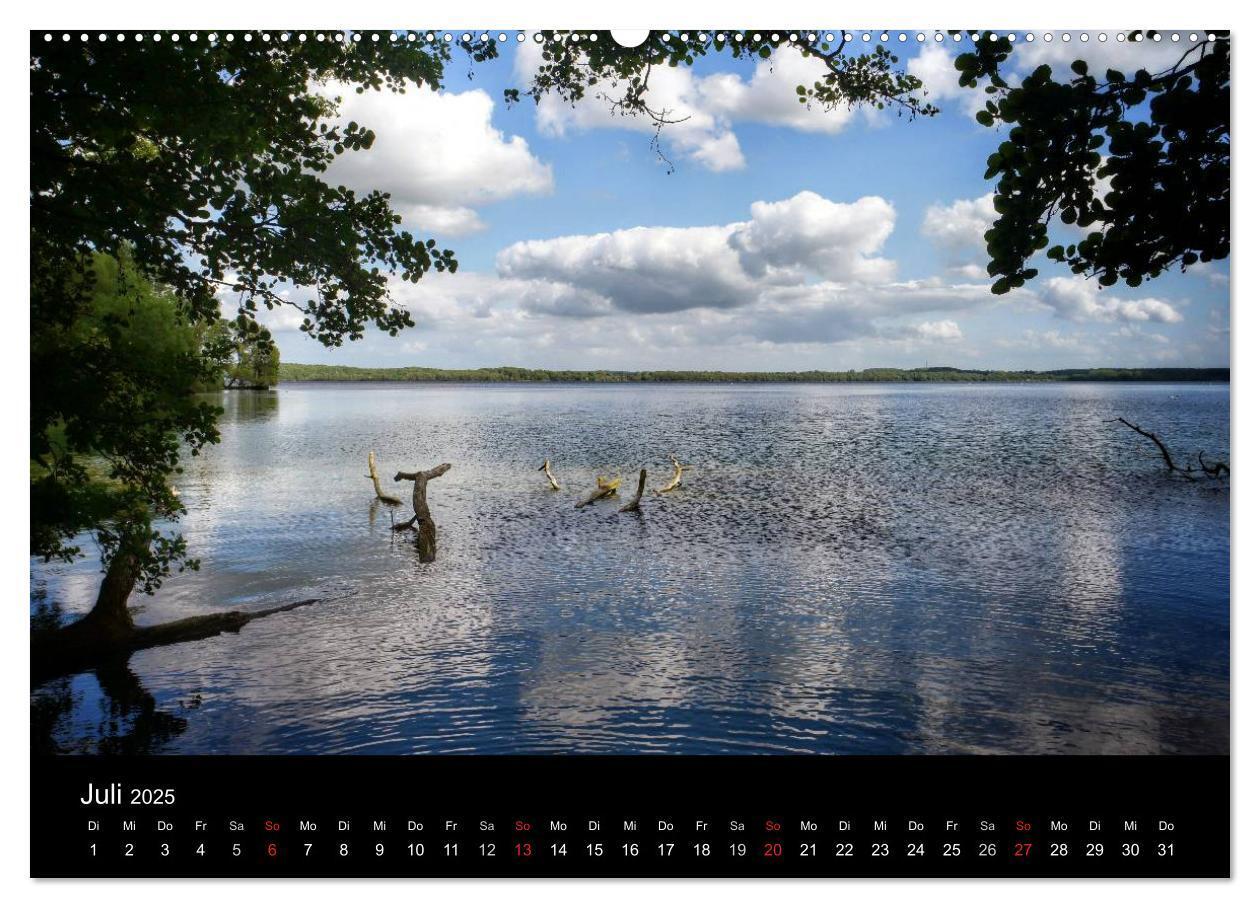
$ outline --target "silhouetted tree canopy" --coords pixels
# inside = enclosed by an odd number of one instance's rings
[[[983,82],[990,99],[976,117],[981,124],[1006,130],[1003,140],[988,159],[985,180],[997,180],[994,203],[999,218],[986,236],[994,293],[1004,293],[1038,274],[1029,261],[1049,244],[1049,226],[1055,218],[1082,231],[1079,241],[1046,249],[1047,258],[1109,286],[1121,280],[1133,287],[1170,269],[1223,259],[1229,254],[1230,114],[1230,42],[1226,35],[1192,44],[1172,67],[1156,74],[1140,69],[1130,77],[1116,70],[1095,74],[1082,59],[1071,64],[1072,77],[1061,80],[1044,64],[1014,86],[1002,78],[1001,65],[1013,51],[1008,37],[983,32],[974,49],[956,59],[961,85],[975,87]]]

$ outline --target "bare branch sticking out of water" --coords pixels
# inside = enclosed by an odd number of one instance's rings
[[[1198,466],[1188,463],[1183,467],[1176,464],[1168,447],[1155,433],[1145,429],[1118,416],[1115,420],[1152,441],[1157,447],[1169,473],[1180,476],[1190,481],[1196,481],[1199,475],[1209,476],[1219,480],[1229,475],[1230,471],[1227,463],[1220,461],[1209,464],[1204,459],[1202,450],[1197,454]]]
[[[627,503],[620,508],[619,512],[639,511],[641,501],[646,483],[647,471],[645,467],[640,470],[637,490],[632,500]]]
[[[596,489],[584,499],[575,504],[575,508],[582,508],[604,498],[616,495],[621,481],[619,476],[608,479],[599,475],[596,480]]]
[[[553,490],[558,491],[562,488],[552,472],[549,459],[545,459],[543,464],[539,469],[544,472]]]
[[[664,486],[654,491],[659,494],[668,493],[678,488],[681,484],[683,471],[690,468],[680,463],[675,455],[670,454],[669,457],[673,464],[674,473],[670,481]]]
[[[372,481],[377,499],[391,507],[396,507],[402,504],[401,500],[395,497],[385,494],[381,487],[376,467],[374,452],[369,451],[368,458],[368,464],[369,472],[368,476]]]

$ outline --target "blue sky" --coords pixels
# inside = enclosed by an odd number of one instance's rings
[[[370,125],[378,135],[373,150],[342,155],[329,177],[356,188],[389,190],[408,228],[457,251],[460,271],[395,287],[394,299],[412,312],[417,325],[396,339],[377,334],[330,352],[294,330],[301,318],[284,309],[267,317],[286,361],[455,367],[511,364],[554,368],[836,369],[933,364],[975,368],[1047,368],[1085,366],[1217,366],[1229,364],[1228,262],[1161,277],[1138,288],[1102,289],[1042,259],[1040,278],[1016,293],[997,298],[988,293],[981,234],[992,216],[983,164],[1000,137],[972,119],[981,95],[957,87],[951,68],[957,46],[928,42],[894,46],[942,113],[910,122],[887,112],[806,110],[795,99],[795,85],[822,69],[788,49],[762,64],[709,58],[693,69],[656,70],[649,102],[685,119],[662,132],[662,150],[675,167],[671,174],[651,145],[649,124],[614,115],[594,96],[573,109],[554,98],[505,107],[502,89],[520,85],[538,56],[534,47],[509,40],[500,59],[469,68],[457,51],[441,92],[413,90],[404,95],[343,93],[342,117]],[[1063,68],[1080,55],[1099,67],[1163,69],[1185,47],[1036,41],[1019,47],[1010,67],[1018,74],[1044,62]]]

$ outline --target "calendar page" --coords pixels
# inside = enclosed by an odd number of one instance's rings
[[[781,27],[626,30],[454,28],[36,29],[30,32],[30,711],[32,823],[32,877],[61,877],[1226,877],[1230,876],[1231,34],[1219,29],[874,29],[798,20],[785,7]]]

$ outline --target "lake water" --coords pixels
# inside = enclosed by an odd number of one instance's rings
[[[1110,420],[1120,415],[1158,432],[1176,452],[1229,456],[1229,387],[1220,385],[290,385],[272,393],[225,394],[222,444],[190,462],[178,485],[189,510],[182,527],[202,570],[170,579],[155,597],[133,596],[141,624],[231,608],[258,608],[321,595],[330,601],[253,622],[236,635],[139,652],[127,668],[69,678],[32,690],[33,740],[60,750],[219,753],[611,752],[1032,753],[1229,752],[1229,489],[1216,483],[1171,481],[1146,440]],[[410,484],[393,484],[393,472],[453,463],[428,489],[439,530],[438,559],[427,565],[389,523],[411,515],[373,504],[365,457],[374,449],[386,486],[409,502]],[[90,607],[100,575],[91,561],[66,568],[32,565],[32,612],[70,616]],[[643,464],[653,487],[668,481],[670,452],[692,467],[676,492],[645,496],[641,514],[617,514]],[[599,473],[623,476],[621,497],[575,510]],[[549,457],[564,490],[553,493],[537,467]]]

